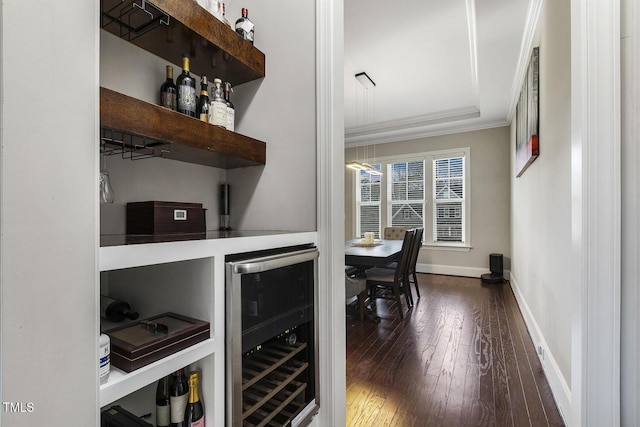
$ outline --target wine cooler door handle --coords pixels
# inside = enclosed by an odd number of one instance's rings
[[[238,274],[246,274],[257,273],[297,264],[317,259],[319,255],[318,249],[314,248],[300,251],[286,253],[237,262],[228,263],[232,266],[233,273]]]

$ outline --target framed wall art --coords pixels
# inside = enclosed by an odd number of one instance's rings
[[[516,176],[520,177],[539,155],[539,48],[535,47],[532,52],[520,94],[516,109]]]

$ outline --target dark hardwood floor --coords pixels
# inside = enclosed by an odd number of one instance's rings
[[[347,427],[417,426],[564,426],[521,314],[509,285],[486,285],[473,278],[418,274],[421,297],[418,301],[413,288],[415,306],[400,320],[393,302],[377,300],[377,313],[381,319],[380,324],[369,321],[362,323],[355,317],[347,316],[347,356],[346,365]]]

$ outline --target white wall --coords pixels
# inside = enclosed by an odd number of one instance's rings
[[[47,425],[93,426],[98,424],[97,403],[97,347],[98,343],[97,294],[98,205],[97,193],[98,65],[98,2],[81,0],[39,1],[5,0],[0,4],[1,16],[2,63],[1,76],[1,191],[0,254],[2,350],[2,401],[16,403],[18,412],[7,411],[3,406],[0,416],[5,427]]]
[[[382,157],[466,147],[470,147],[470,160],[468,164],[470,172],[471,224],[470,242],[472,247],[469,251],[465,251],[422,247],[417,265],[419,271],[477,277],[489,271],[489,254],[500,253],[504,255],[504,269],[508,272],[510,268],[511,253],[510,246],[510,167],[509,152],[510,136],[508,127],[502,127],[477,131],[423,138],[415,140],[375,145],[375,157]],[[345,175],[345,239],[355,239],[355,211],[354,207],[355,173],[348,169]],[[363,155],[363,148],[350,148],[346,150],[345,158],[351,160]],[[373,147],[368,147],[369,154],[373,154]],[[427,210],[432,205],[427,202]]]
[[[101,204],[101,234],[125,234],[126,203],[151,200],[202,203],[206,210],[206,220],[207,228],[216,230],[219,226],[219,218],[218,185],[226,180],[226,170],[167,159],[157,158],[136,160],[124,159],[119,155],[111,155],[101,160],[109,172],[115,196],[114,204]],[[124,94],[152,103],[158,103],[160,85],[164,82],[167,61],[133,45],[105,31],[100,31],[100,85]],[[180,73],[181,65],[174,64],[174,78]],[[250,135],[260,139],[257,135]]]
[[[640,28],[640,8],[635,1],[625,0],[621,2],[622,32],[621,36],[622,112],[621,153],[622,185],[622,232],[621,311],[621,426],[635,426],[640,424],[640,415],[638,411],[640,407],[640,343],[638,335],[640,328],[640,318],[638,314],[640,305],[640,294],[637,286],[640,281],[640,228],[638,224],[638,213],[640,209],[640,175],[637,168],[640,163],[640,150],[637,142],[640,135],[640,122],[638,118],[638,107],[640,103],[640,65],[638,61],[640,57],[640,41],[638,35]]]
[[[551,1],[544,4],[539,24],[540,70],[540,155],[519,179],[515,177],[515,132],[512,128],[511,156],[512,160],[511,179],[512,253],[511,282],[535,345],[542,345],[544,349],[543,365],[561,410],[568,414],[570,398],[568,386],[571,382],[571,307],[573,299],[570,274],[571,232],[571,139],[570,8],[569,1]]]
[[[281,229],[307,231],[316,230],[316,120],[315,3],[293,0],[280,0],[274,3],[257,0],[246,0],[241,3],[235,1],[237,8],[248,7],[249,16],[256,25],[255,46],[266,54],[266,77],[261,81],[250,82],[237,88],[234,94],[237,126],[248,136],[256,135],[267,144],[267,165],[263,168],[258,167],[230,170],[227,175],[232,187],[232,222],[234,217],[239,229]]]

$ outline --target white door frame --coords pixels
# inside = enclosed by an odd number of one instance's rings
[[[572,412],[566,421],[573,426],[616,426],[620,424],[620,236],[621,218],[620,147],[620,0],[571,0],[572,146],[572,252],[573,300],[571,375]]]
[[[320,402],[321,410],[315,422],[316,426],[344,426],[346,421],[346,380],[345,375],[346,361],[344,263],[344,180],[343,57],[343,0],[316,0],[316,33],[317,163],[317,221],[319,256],[319,316],[322,320],[319,332],[320,352],[319,356],[320,384]]]

